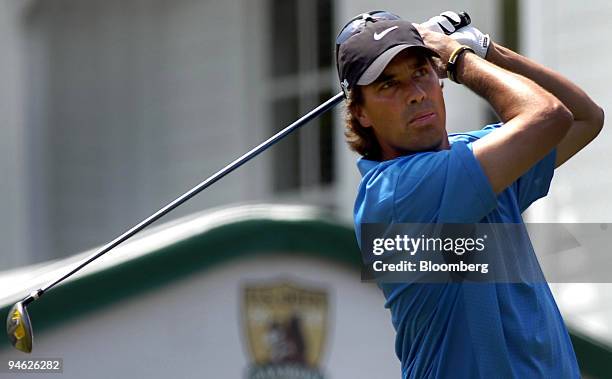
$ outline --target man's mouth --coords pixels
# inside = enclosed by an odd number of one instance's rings
[[[421,124],[426,123],[434,119],[436,116],[435,112],[429,111],[427,112],[422,112],[416,115],[409,122],[409,124],[413,125],[414,124]]]

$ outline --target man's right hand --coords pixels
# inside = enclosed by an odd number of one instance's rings
[[[441,61],[440,67],[435,67],[439,77],[442,78],[446,78],[446,74],[447,64],[453,51],[462,45],[455,40],[444,34],[432,31],[418,24],[414,24],[417,30],[423,39],[426,46],[437,52],[440,56]]]

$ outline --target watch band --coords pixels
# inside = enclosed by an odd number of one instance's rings
[[[467,51],[475,53],[473,49],[466,45],[462,45],[454,50],[451,54],[449,60],[447,64],[447,75],[450,80],[456,83],[460,84],[456,76],[457,62],[461,55]]]

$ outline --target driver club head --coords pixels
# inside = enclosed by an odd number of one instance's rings
[[[20,301],[15,304],[10,310],[7,317],[7,333],[12,346],[19,350],[26,353],[31,353],[32,349],[33,341],[32,327],[26,306]]]

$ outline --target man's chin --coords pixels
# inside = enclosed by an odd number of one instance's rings
[[[444,135],[439,135],[438,138],[434,138],[434,141],[429,141],[431,142],[427,148],[428,151],[437,151],[446,150],[450,148],[450,143],[449,145],[448,137],[446,133],[442,134]]]
[[[440,151],[449,149],[450,148],[450,144],[449,144],[447,139],[442,139],[442,140],[438,142],[435,146],[432,146],[432,150],[436,151]]]
[[[442,137],[438,140],[427,144],[423,144],[422,146],[415,147],[415,149],[410,151],[410,153],[424,152],[431,151],[439,151],[443,150],[448,149],[448,145]]]
[[[402,156],[410,155],[423,152],[432,152],[446,150],[450,148],[447,136],[444,136],[433,141],[429,141],[425,142],[417,146],[403,147],[396,147],[393,154],[382,154],[386,157],[382,160],[392,159],[397,157]]]

